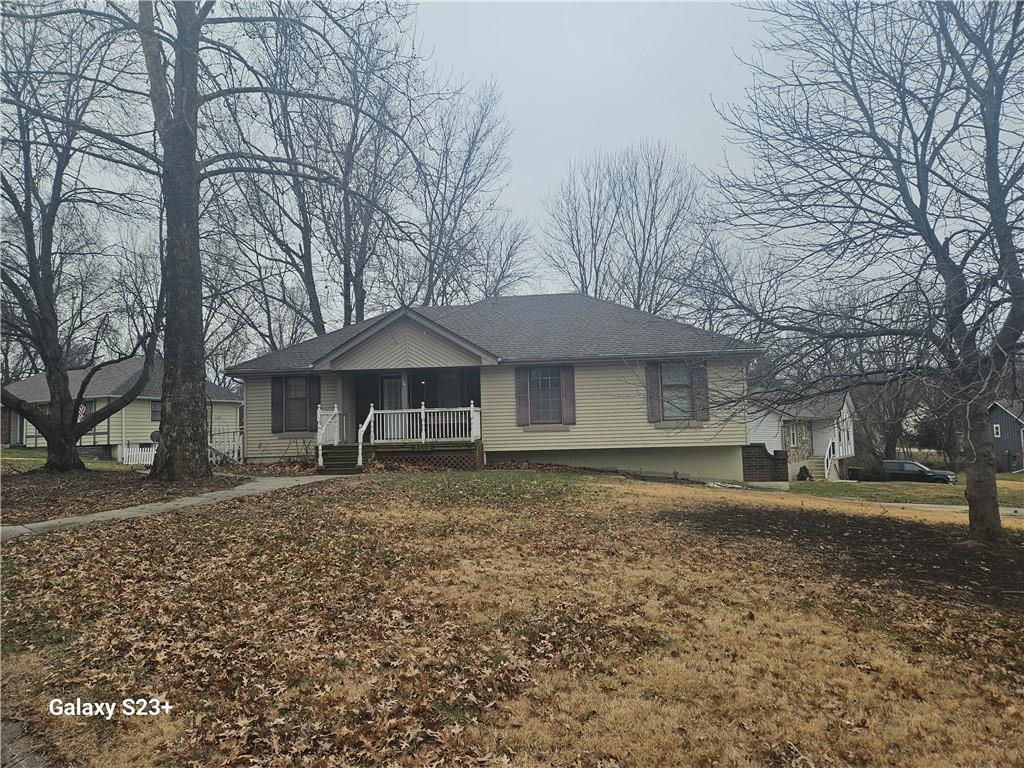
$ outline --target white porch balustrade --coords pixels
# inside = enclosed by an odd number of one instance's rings
[[[357,435],[358,447],[357,467],[363,465],[362,449],[365,442],[371,445],[397,444],[458,443],[473,442],[481,439],[481,409],[471,401],[469,407],[447,408],[427,408],[424,402],[419,409],[376,410],[371,403],[368,415],[360,427]]]

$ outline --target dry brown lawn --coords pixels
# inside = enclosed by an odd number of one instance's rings
[[[22,472],[5,469],[2,475],[2,503],[0,507],[0,521],[4,524],[16,524],[88,514],[153,502],[165,501],[233,487],[245,481],[238,477],[215,476],[194,481],[151,481],[144,473],[119,469],[89,469],[84,471],[56,472],[38,469]]]
[[[942,513],[877,514],[877,508],[784,496],[525,472],[363,476],[209,507],[13,542],[3,550],[4,713],[24,719],[60,765],[167,766],[513,765],[518,766],[1007,766],[1024,764],[1024,535],[1016,522],[1005,547],[963,546],[964,524],[936,524]],[[148,694],[163,696],[176,706],[171,716],[104,721],[52,718],[45,711],[51,697],[103,700]]]

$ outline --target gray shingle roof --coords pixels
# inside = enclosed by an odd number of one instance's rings
[[[846,393],[834,393],[808,398],[794,403],[781,408],[785,415],[794,419],[806,420],[811,419],[833,419],[838,418],[846,398]]]
[[[389,312],[308,340],[282,349],[271,352],[228,368],[226,372],[231,375],[266,372],[286,371],[303,371],[358,334],[393,313]]]
[[[498,297],[463,306],[410,308],[406,312],[424,317],[504,362],[551,360],[556,361],[663,357],[676,355],[750,353],[760,350],[732,337],[701,330],[688,325],[610,302],[575,293]],[[307,369],[361,332],[393,313],[386,314],[254,359],[228,369],[231,375]]]
[[[996,400],[996,404],[1016,419],[1024,424],[1024,401],[1010,399]]]
[[[105,397],[116,397],[127,391],[138,378],[144,363],[143,357],[136,357],[101,368],[91,380],[85,395],[90,398]],[[5,386],[8,391],[25,401],[39,403],[49,401],[49,388],[44,374],[37,374]],[[163,373],[163,361],[159,359],[154,362],[149,378],[138,398],[160,399]],[[206,386],[207,397],[214,401],[241,402],[241,397],[228,389],[207,381]],[[89,369],[76,369],[68,372],[72,396],[76,395],[79,387]]]

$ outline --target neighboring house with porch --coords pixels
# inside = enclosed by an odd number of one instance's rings
[[[326,468],[346,469],[358,463],[358,455],[398,450],[408,455],[448,457],[473,453],[476,463],[519,460],[686,475],[701,478],[742,480],[741,448],[747,441],[745,419],[726,404],[743,396],[745,362],[759,351],[730,337],[701,330],[620,305],[577,294],[495,297],[465,306],[402,308],[232,367],[226,373],[243,381],[246,419],[245,452],[248,460],[270,461],[322,452]]]
[[[160,426],[163,369],[161,360],[155,360],[148,381],[139,396],[111,417],[103,421],[80,439],[78,444],[83,453],[103,458],[122,460],[129,449],[151,449]],[[101,368],[91,380],[85,393],[82,416],[105,406],[108,402],[124,393],[137,381],[144,363],[144,358],[134,357]],[[215,443],[221,436],[238,433],[241,397],[228,389],[207,381],[206,392],[209,434]],[[37,374],[5,386],[8,391],[24,400],[45,407],[50,399],[45,374]],[[11,444],[29,447],[46,447],[46,440],[29,421],[11,411]],[[89,369],[68,370],[71,393],[75,396]]]
[[[990,404],[989,411],[992,422],[994,451],[999,471],[1014,472],[1024,469],[1024,401],[1016,400],[1001,400]]]
[[[764,408],[751,412],[748,418],[748,430],[751,444],[764,444],[768,452],[786,451],[789,479],[794,480],[805,465],[813,479],[841,479],[846,477],[846,461],[855,455],[854,431],[855,409],[849,392],[813,397],[775,408]]]

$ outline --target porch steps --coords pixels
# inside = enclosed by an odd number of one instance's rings
[[[824,457],[820,456],[810,456],[801,461],[800,464],[806,466],[810,472],[813,480],[825,480],[825,466]]]
[[[358,456],[358,446],[352,445],[325,446],[323,448],[323,466],[318,470],[322,474],[360,474],[373,458],[373,449],[364,446],[363,454],[364,466],[360,467],[356,465]]]

